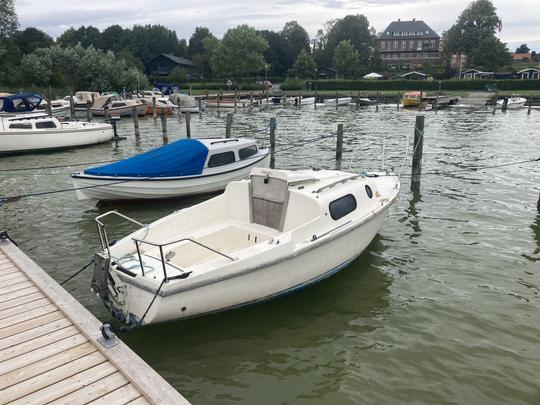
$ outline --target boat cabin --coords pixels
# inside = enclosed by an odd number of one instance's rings
[[[33,111],[40,106],[43,98],[39,94],[24,93],[20,93],[22,94],[8,95],[0,97],[0,112],[5,113],[22,113],[29,112]]]
[[[61,128],[62,124],[54,117],[50,117],[45,114],[33,114],[29,116],[8,118],[2,120],[2,131],[21,130],[31,130],[29,131],[41,130],[54,129]]]
[[[257,154],[258,148],[255,140],[242,138],[225,138],[213,139],[200,139],[198,140],[208,148],[208,155],[206,159],[204,167],[210,169],[246,160]]]
[[[96,98],[94,103],[93,108],[98,109],[102,109],[107,108],[111,109],[124,107],[128,107],[128,102],[117,95],[107,95]]]

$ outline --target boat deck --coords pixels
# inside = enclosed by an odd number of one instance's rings
[[[10,241],[0,241],[0,404],[45,404],[50,402],[80,404],[188,404],[187,400],[182,396],[120,340],[116,338],[114,347],[106,348],[99,341],[101,323],[87,310]]]

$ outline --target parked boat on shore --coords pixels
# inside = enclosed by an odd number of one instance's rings
[[[209,138],[207,139],[184,139],[118,162],[85,170],[71,175],[75,188],[81,188],[76,192],[79,199],[115,200],[172,198],[198,194],[212,193],[223,190],[229,182],[245,178],[253,167],[267,167],[269,162],[269,149],[258,149],[255,140],[242,138]]]
[[[338,171],[323,170],[319,171],[309,170],[293,171],[256,168],[252,171],[249,179],[230,183],[223,194],[189,208],[183,209],[147,225],[112,211],[96,217],[103,250],[95,255],[92,288],[101,298],[114,317],[128,324],[138,325],[194,317],[265,301],[295,291],[322,280],[344,268],[363,252],[378,232],[385,214],[400,192],[398,176],[384,172],[361,175]],[[114,213],[139,225],[140,229],[111,245],[102,219]]]
[[[93,123],[74,121],[60,121],[54,117],[50,117],[45,114],[29,114],[22,116],[7,118],[0,118],[1,123],[0,130],[0,153],[16,153],[82,146],[110,141],[113,137],[113,131],[111,125],[102,123]]]

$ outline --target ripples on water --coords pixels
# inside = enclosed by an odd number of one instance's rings
[[[365,253],[343,272],[300,293],[258,306],[187,321],[146,327],[125,336],[124,340],[193,403],[365,403],[369,404],[392,403],[537,403],[540,399],[540,215],[536,207],[538,196],[538,162],[482,171],[469,170],[473,168],[539,157],[540,111],[528,116],[524,111],[490,114],[459,111],[426,112],[423,171],[430,173],[423,176],[420,196],[409,192],[409,177],[402,179],[402,194],[385,221],[380,232]],[[77,201],[74,192],[20,200],[0,207],[0,223],[31,257],[59,281],[86,263],[99,246],[93,217],[114,208],[147,223],[181,207],[203,200],[98,205]],[[408,133],[412,136],[416,113],[383,106],[378,114],[372,109],[295,109],[271,108],[255,112],[239,111],[234,118],[234,135],[262,138],[270,117],[277,117],[277,150],[335,132],[338,122],[345,125],[343,166],[347,169],[353,151],[352,171],[380,168],[384,138],[386,167],[400,167]],[[130,120],[121,121],[118,132],[129,136],[116,147],[109,144],[60,152],[0,158],[0,169],[120,159],[161,144],[159,121],[141,120],[141,138],[135,141]],[[68,168],[0,175],[1,195],[13,195],[71,187]],[[334,138],[277,154],[277,167],[334,167]],[[101,319],[108,319],[107,313],[89,291],[89,272],[69,284],[68,290]],[[215,136],[224,134],[225,115],[209,111],[201,118],[192,116],[192,135]],[[175,117],[169,120],[169,141],[185,137],[184,122]],[[128,232],[130,228],[119,226],[119,234]],[[411,172],[408,161],[403,174]]]

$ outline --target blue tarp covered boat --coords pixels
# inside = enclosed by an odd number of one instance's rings
[[[84,174],[100,176],[127,177],[172,177],[196,175],[201,174],[203,170],[205,161],[208,154],[208,149],[203,143],[198,140],[192,139],[183,139],[172,143],[127,159],[118,162],[84,170]]]
[[[38,94],[26,93],[22,93],[18,94],[5,96],[0,97],[0,112],[5,113],[27,113],[36,110],[39,106],[42,100],[42,96]]]

